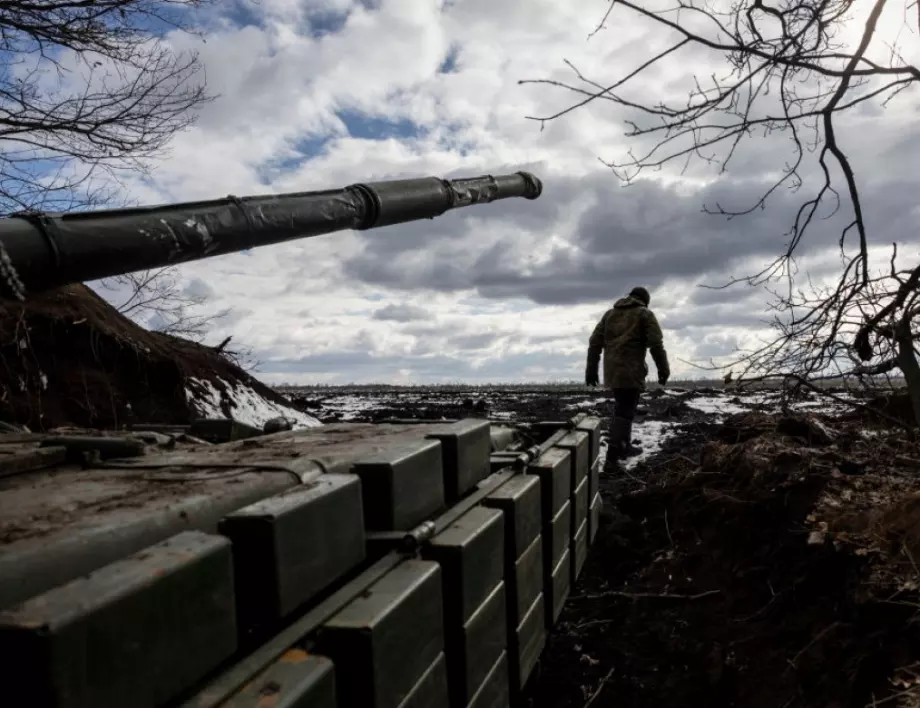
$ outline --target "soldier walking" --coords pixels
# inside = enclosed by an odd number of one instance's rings
[[[586,371],[586,384],[593,387],[599,384],[599,365],[602,349],[604,356],[603,377],[605,387],[613,391],[614,405],[607,456],[616,459],[638,455],[642,450],[632,445],[632,424],[648,370],[645,360],[647,351],[651,352],[658,374],[658,383],[665,386],[670,374],[661,328],[654,313],[649,309],[650,295],[645,288],[637,287],[632,289],[627,297],[617,300],[613,307],[605,312],[590,335]]]

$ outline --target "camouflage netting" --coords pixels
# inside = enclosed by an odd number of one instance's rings
[[[0,304],[0,421],[27,425],[33,431],[65,426],[117,428],[133,422],[188,423],[196,414],[187,400],[186,389],[209,385],[222,394],[229,385],[246,387],[265,400],[283,406],[287,401],[211,348],[164,334],[147,331],[117,312],[114,308],[85,285],[73,285],[32,297],[26,304],[6,302]],[[230,399],[222,395],[221,409],[224,416],[233,418]]]

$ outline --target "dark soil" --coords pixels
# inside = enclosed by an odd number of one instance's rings
[[[132,421],[177,424],[188,423],[191,413],[184,394],[188,376],[209,380],[222,389],[218,377],[230,382],[242,381],[268,399],[281,402],[282,398],[210,348],[194,342],[146,330],[127,319],[86,286],[74,285],[32,297],[24,304],[0,303],[0,421],[27,426],[34,431],[62,426],[118,428]]]
[[[912,404],[908,394],[904,392],[887,395],[875,396],[864,402],[866,407],[854,414],[864,417],[871,416],[872,412],[876,411],[891,418],[910,424],[914,423],[914,414]]]
[[[572,401],[572,395],[563,391],[518,392],[511,390],[496,389],[488,392],[471,395],[416,387],[411,394],[401,393],[389,393],[380,396],[381,404],[351,417],[348,422],[378,422],[390,419],[423,420],[458,419],[462,418],[501,419],[512,414],[515,421],[522,422],[566,420],[580,411],[565,407]],[[323,423],[338,422],[342,417],[340,412],[321,410],[326,397],[299,393],[288,393],[289,398],[295,405],[317,417]],[[595,390],[578,393],[580,399],[598,399],[598,406],[581,409],[594,413],[605,411],[607,392]]]
[[[920,657],[920,634],[913,623],[916,597],[900,594],[897,602],[887,602],[899,588],[873,585],[872,572],[880,557],[825,543],[809,544],[810,518],[821,497],[841,476],[839,463],[818,464],[819,459],[835,460],[827,444],[806,454],[802,420],[769,425],[767,416],[751,416],[746,423],[741,416],[721,426],[688,426],[687,435],[625,481],[615,464],[602,477],[605,508],[601,531],[525,695],[525,705],[550,708],[593,706],[741,706],[755,708],[862,708],[899,692],[888,679]],[[914,504],[885,521],[888,531],[902,526]],[[902,705],[888,700],[880,705]]]

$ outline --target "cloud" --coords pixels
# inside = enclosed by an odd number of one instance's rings
[[[568,375],[571,363],[568,357],[550,353],[514,354],[475,364],[462,357],[439,355],[420,357],[410,360],[394,356],[376,356],[360,351],[347,351],[329,355],[312,355],[294,359],[267,362],[262,365],[263,378],[281,381],[292,381],[305,374],[316,380],[332,383],[358,383],[381,380],[380,375],[394,381],[410,366],[414,380],[419,379],[434,383],[452,383],[465,381],[518,382],[525,380],[557,380]]]
[[[423,308],[410,305],[402,305],[393,303],[385,306],[377,310],[373,313],[373,319],[383,321],[404,322],[413,322],[419,320],[425,320],[431,315]]]
[[[391,288],[409,290],[425,289],[449,292],[472,290],[488,298],[526,297],[539,304],[574,304],[609,299],[639,283],[653,290],[669,282],[705,278],[714,285],[758,271],[786,249],[789,227],[801,197],[781,191],[773,200],[773,207],[733,219],[702,213],[702,204],[754,204],[768,185],[752,181],[719,184],[688,194],[659,182],[643,181],[625,188],[616,186],[606,172],[580,177],[557,176],[549,170],[546,202],[495,204],[494,219],[466,213],[445,218],[439,230],[422,223],[401,226],[397,237],[389,238],[384,231],[364,234],[365,249],[343,263],[346,274],[361,281]],[[865,191],[869,218],[879,225],[875,238],[884,241],[902,238],[904,223],[886,217],[886,210],[909,200],[913,184],[905,181]],[[833,248],[850,215],[841,214],[816,222],[799,251],[801,256]]]
[[[214,296],[215,292],[214,288],[200,278],[192,278],[185,283],[181,293],[190,298],[203,300]]]
[[[206,312],[230,308],[233,314],[216,323],[209,341],[229,336],[255,349],[265,381],[394,382],[580,379],[588,336],[605,308],[636,284],[648,287],[663,326],[675,376],[699,374],[681,361],[723,356],[757,336],[769,315],[765,291],[739,286],[723,290],[702,289],[761,269],[784,248],[795,209],[815,191],[816,155],[809,153],[802,190],[779,189],[764,209],[733,220],[703,214],[702,205],[740,208],[754,205],[791,155],[787,137],[746,139],[725,175],[697,163],[683,176],[670,168],[625,188],[597,158],[619,159],[646,143],[626,140],[623,107],[599,101],[545,124],[530,118],[550,116],[569,106],[576,95],[546,84],[518,83],[529,78],[573,82],[572,66],[599,83],[614,79],[672,41],[626,14],[618,15],[608,29],[585,41],[605,12],[607,2],[561,3],[544,0],[377,0],[240,0],[204,17],[207,42],[175,32],[167,38],[176,48],[200,51],[211,90],[221,97],[203,108],[197,126],[175,138],[169,154],[156,164],[151,182],[128,182],[133,197],[147,203],[336,188],[358,182],[434,175],[449,178],[530,170],[545,184],[539,200],[512,199],[451,211],[440,217],[361,233],[342,232],[182,265],[185,293],[207,296]],[[872,244],[915,243],[918,144],[914,99],[905,94],[883,111],[868,108],[840,121],[838,133],[858,173]],[[683,99],[695,73],[704,77],[715,65],[713,55],[696,51],[661,66],[641,85],[651,96]],[[801,250],[802,259],[821,278],[835,275],[837,240],[849,214],[824,208]]]

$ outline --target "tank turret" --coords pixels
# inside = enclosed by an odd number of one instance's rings
[[[24,300],[28,295],[60,286],[191,261],[343,230],[364,230],[435,217],[453,209],[514,197],[536,199],[542,193],[542,182],[528,172],[450,180],[433,177],[354,184],[341,189],[248,197],[229,196],[223,199],[156,206],[68,213],[21,212],[0,220],[0,294],[2,298]]]

